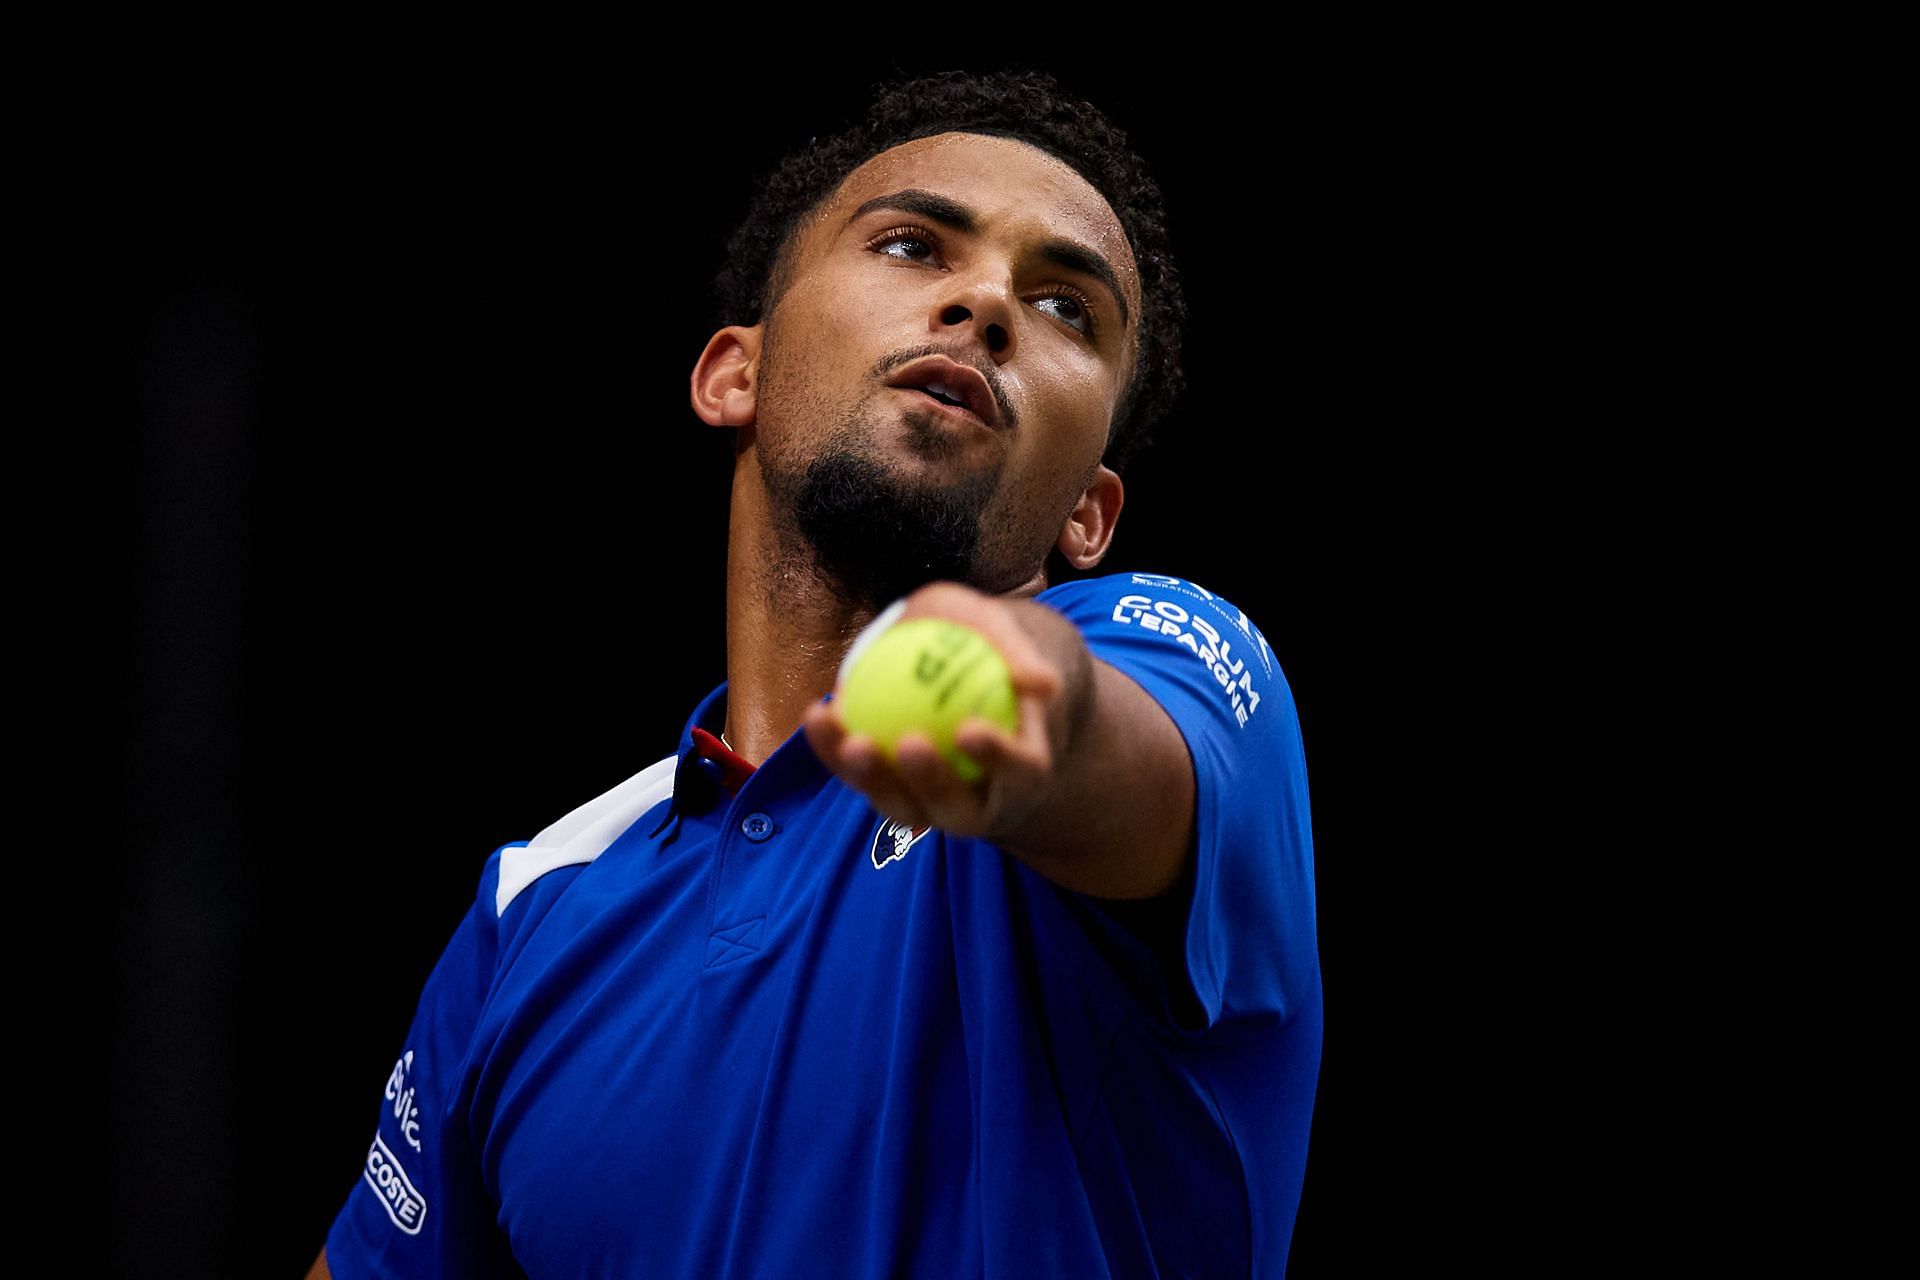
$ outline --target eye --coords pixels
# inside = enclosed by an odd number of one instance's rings
[[[1078,329],[1090,338],[1094,336],[1095,328],[1093,309],[1085,294],[1066,286],[1056,286],[1054,290],[1038,299],[1036,303],[1059,302],[1067,304],[1059,316],[1071,327]]]
[[[933,261],[938,252],[939,239],[921,227],[909,225],[891,228],[867,241],[864,249],[900,261],[919,264]],[[1055,285],[1036,300],[1036,304],[1060,303],[1065,305],[1058,311],[1048,311],[1090,340],[1097,336],[1092,301],[1081,291],[1065,285]]]
[[[921,262],[927,259],[903,253],[888,252],[895,245],[923,248],[931,255],[937,243],[932,237],[916,227],[898,227],[883,233],[868,242],[866,248],[882,255],[905,261]]]

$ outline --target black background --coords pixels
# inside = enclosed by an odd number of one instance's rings
[[[1559,1054],[1531,1029],[1552,962],[1514,955],[1555,926],[1536,902],[1519,925],[1482,890],[1560,837],[1537,824],[1540,784],[1513,757],[1549,712],[1527,676],[1585,625],[1552,588],[1585,571],[1577,519],[1618,393],[1591,360],[1624,347],[1588,302],[1632,262],[1634,200],[1610,182],[1645,96],[1572,64],[1559,45],[1522,65],[1475,52],[1470,35],[1451,57],[1429,58],[1413,37],[1180,53],[1158,71],[1128,57],[849,57],[830,67],[778,57],[568,49],[548,57],[420,41],[406,53],[158,62],[111,86],[89,175],[104,195],[79,228],[98,245],[110,328],[85,371],[85,394],[115,425],[95,471],[110,541],[130,551],[101,576],[125,604],[111,631],[123,805],[102,868],[111,1040],[78,1143],[113,1224],[81,1245],[142,1274],[302,1275],[356,1177],[383,1084],[426,975],[471,898],[481,860],[668,752],[692,703],[722,678],[727,441],[687,407],[687,373],[711,331],[708,283],[757,178],[783,153],[856,117],[875,78],[952,66],[1037,65],[1103,107],[1161,182],[1191,308],[1185,401],[1128,475],[1127,506],[1105,567],[1185,575],[1243,606],[1270,639],[1295,694],[1312,788],[1326,1045],[1291,1274],[1362,1273],[1405,1251],[1440,1259],[1482,1249],[1537,1177],[1533,1081]]]

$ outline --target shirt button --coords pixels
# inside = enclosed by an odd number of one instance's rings
[[[774,833],[774,823],[770,816],[764,813],[756,812],[746,817],[742,823],[742,830],[749,839],[755,842],[764,842]]]

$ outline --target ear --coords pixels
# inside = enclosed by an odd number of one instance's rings
[[[1070,516],[1056,546],[1066,560],[1077,569],[1086,570],[1098,564],[1108,550],[1124,500],[1124,486],[1121,478],[1104,464],[1096,466],[1091,480]]]
[[[691,401],[694,412],[710,426],[734,428],[752,425],[756,420],[757,382],[763,332],[762,324],[749,327],[729,326],[714,333],[699,357],[691,374]]]

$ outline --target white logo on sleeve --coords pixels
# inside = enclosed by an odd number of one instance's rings
[[[1131,575],[1132,585],[1152,587],[1180,593],[1204,603],[1241,632],[1261,662],[1265,674],[1270,678],[1273,673],[1271,649],[1266,640],[1243,611],[1216,596],[1205,588],[1168,575],[1136,573]],[[1229,617],[1227,608],[1232,608],[1233,615]]]
[[[1238,725],[1244,727],[1258,707],[1262,697],[1253,680],[1253,671],[1244,658],[1233,654],[1234,642],[1207,620],[1174,601],[1153,599],[1140,593],[1121,596],[1111,613],[1112,621],[1159,634],[1185,648],[1205,665],[1225,696]],[[1268,666],[1264,637],[1260,637],[1255,652],[1264,667]]]
[[[419,1109],[414,1103],[416,1089],[407,1083],[406,1076],[413,1063],[414,1053],[410,1049],[397,1061],[386,1085],[385,1096],[392,1103],[392,1111],[402,1135],[416,1152],[422,1149],[420,1138]]]
[[[428,1205],[393,1154],[376,1131],[362,1175],[379,1197],[395,1225],[407,1234],[417,1235],[423,1225]]]

